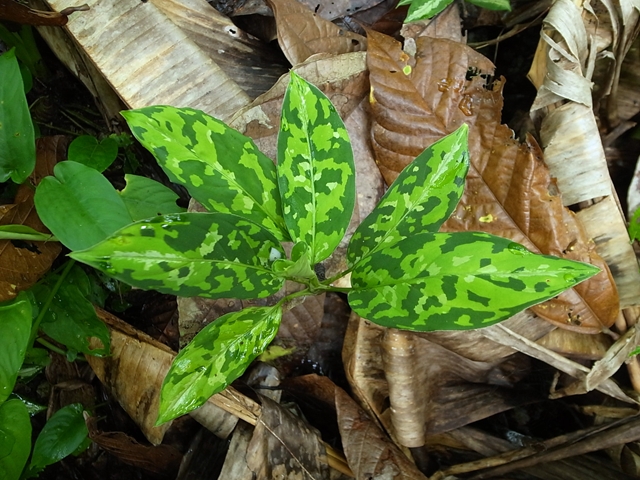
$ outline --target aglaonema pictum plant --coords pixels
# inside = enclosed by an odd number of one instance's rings
[[[407,166],[383,197],[375,210],[359,225],[348,246],[348,270],[325,281],[316,277],[314,266],[331,255],[346,234],[356,199],[354,159],[347,132],[332,103],[315,87],[293,73],[283,103],[276,164],[259,151],[252,140],[202,112],[193,109],[158,106],[122,112],[137,139],[152,152],[172,181],[182,184],[210,213],[172,213],[132,223],[87,249],[73,252],[70,256],[135,286],[183,296],[250,299],[267,297],[279,291],[287,279],[302,283],[305,288],[268,307],[253,307],[222,316],[202,330],[176,357],[163,383],[158,425],[196,408],[237,378],[275,337],[284,308],[293,297],[331,291],[347,292],[349,303],[359,315],[384,326],[417,331],[472,329],[492,325],[530,306],[550,298],[599,272],[597,267],[549,256],[536,255],[510,240],[479,232],[437,233],[461,198],[468,165],[467,125],[432,145]],[[333,288],[332,283],[350,272],[351,289]],[[282,242],[294,243],[290,258],[286,257]]]

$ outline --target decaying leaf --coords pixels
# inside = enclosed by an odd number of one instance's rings
[[[90,8],[86,5],[75,7],[69,7],[60,12],[54,12],[35,10],[27,7],[14,0],[0,0],[0,20],[4,20],[21,24],[43,26],[64,26],[68,21],[68,15],[77,11],[85,11]]]
[[[53,262],[62,249],[58,242],[38,242],[1,240],[0,245],[0,302],[14,298],[19,291],[27,289],[37,281],[50,269]],[[49,233],[38,217],[33,201],[34,189],[32,185],[36,185],[43,177],[50,175],[56,162],[66,156],[67,138],[59,136],[39,138],[36,145],[36,167],[28,182],[22,185],[17,192],[14,204],[0,206],[0,225],[24,225],[44,233]]]
[[[368,62],[372,92],[371,98],[373,118],[372,141],[383,174],[388,183],[393,181],[400,170],[427,146],[465,122],[470,126],[469,144],[471,165],[463,198],[451,218],[444,226],[445,231],[484,231],[512,239],[533,251],[594,264],[603,270],[600,274],[562,294],[556,299],[533,308],[538,315],[560,326],[589,333],[596,333],[611,325],[617,316],[618,298],[609,270],[571,212],[563,207],[550,176],[541,159],[541,151],[532,137],[522,144],[514,139],[510,129],[500,123],[502,81],[489,82],[494,67],[486,58],[460,43],[434,38],[421,37],[417,39],[417,51],[414,58],[401,50],[399,43],[389,37],[371,32],[369,39]]]
[[[312,55],[322,53],[336,55],[344,53],[362,51],[366,49],[367,41],[365,37],[345,30],[316,14],[305,5],[295,0],[269,0],[273,8],[278,28],[278,41],[283,52],[292,65],[297,65],[304,62]]]

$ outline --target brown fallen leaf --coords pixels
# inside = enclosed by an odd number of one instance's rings
[[[345,30],[316,14],[306,6],[296,0],[268,0],[274,11],[277,25],[279,45],[290,63],[295,66],[305,61],[314,54],[325,53],[335,55],[366,50],[367,41],[365,37]]]
[[[393,181],[401,170],[427,146],[464,123],[470,126],[469,144],[471,164],[464,195],[456,210],[443,227],[444,231],[484,231],[512,239],[533,251],[590,263],[600,267],[602,272],[552,300],[533,308],[536,314],[559,326],[585,333],[597,333],[613,324],[619,309],[618,295],[608,267],[595,251],[595,245],[586,235],[573,213],[564,207],[541,157],[542,153],[532,136],[523,144],[513,138],[513,132],[506,126],[500,124],[502,80],[491,82],[494,68],[490,61],[470,48],[457,42],[437,38],[421,37],[416,40],[417,53],[413,57],[402,51],[400,43],[392,38],[370,31],[367,62],[370,70],[372,112],[373,116],[372,141],[381,170],[388,183]]]
[[[50,269],[53,262],[62,249],[58,242],[40,242],[0,240],[0,302],[14,298],[19,291],[27,289],[34,284]],[[57,161],[66,158],[67,138],[60,136],[39,138],[36,144],[36,167],[28,182],[20,186],[16,195],[14,204],[0,206],[0,225],[24,225],[43,233],[50,233],[39,219],[33,202],[34,186],[45,176],[52,174],[53,167]]]
[[[56,12],[36,10],[32,9],[13,0],[0,0],[0,20],[6,20],[22,24],[38,26],[63,26],[67,24],[69,15],[74,12],[79,11],[85,11],[89,10],[88,4],[76,7],[69,7],[60,12]]]

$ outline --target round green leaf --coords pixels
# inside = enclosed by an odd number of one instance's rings
[[[158,215],[185,212],[186,210],[177,205],[176,201],[179,197],[174,191],[160,183],[146,177],[128,174],[125,177],[126,183],[126,187],[119,192],[131,216],[135,221],[150,218]]]
[[[103,172],[114,162],[117,157],[118,151],[118,144],[116,140],[110,137],[106,137],[100,141],[95,137],[87,135],[82,135],[73,140],[68,149],[68,160],[80,163],[92,168],[99,172]]]
[[[24,404],[19,399],[11,399],[0,405],[0,477],[4,480],[18,480],[20,477],[29,456],[31,448],[31,425],[28,411]]]

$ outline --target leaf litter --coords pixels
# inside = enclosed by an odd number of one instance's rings
[[[488,60],[459,42],[424,36],[415,38],[415,51],[403,51],[399,43],[372,30],[366,39],[333,27],[309,11],[287,1],[277,0],[274,10],[281,47],[299,73],[325,91],[337,107],[362,158],[358,172],[368,172],[358,184],[359,219],[365,217],[384,190],[375,162],[388,183],[420,150],[464,122],[471,125],[470,147],[473,166],[462,202],[446,226],[447,231],[481,230],[507,236],[534,250],[600,265],[603,273],[557,300],[538,306],[488,331],[417,334],[384,330],[354,316],[349,323],[343,355],[352,390],[370,416],[368,420],[343,391],[334,395],[344,450],[352,472],[359,478],[422,478],[405,455],[420,460],[420,452],[456,445],[488,455],[514,448],[512,444],[491,451],[472,442],[468,423],[533,400],[521,398],[531,356],[579,379],[558,395],[583,393],[598,387],[619,400],[633,401],[609,378],[624,360],[631,332],[592,370],[534,343],[558,326],[583,334],[607,331],[618,317],[618,298],[610,272],[580,222],[598,223],[598,216],[575,215],[563,206],[556,183],[542,162],[542,151],[532,136],[520,144],[500,121],[502,80],[493,78],[494,68]],[[96,360],[95,369],[154,444],[162,440],[163,433],[155,430],[151,392],[158,388],[173,353],[135,332],[126,332],[120,351],[114,338],[121,334],[112,319],[113,358]],[[277,120],[286,79],[252,103],[208,62],[214,77],[221,79],[233,102],[203,101],[194,89],[193,95],[129,91],[135,81],[124,77],[109,63],[107,54],[95,62],[133,108],[156,103],[180,102],[180,106],[198,106],[227,119],[241,106],[245,109],[234,115],[233,126],[253,138],[264,153],[274,158]],[[192,415],[223,437],[228,437],[238,418],[261,426],[262,407],[253,400],[230,387]],[[323,307],[317,300],[291,316],[286,345],[307,348],[319,336]],[[245,302],[230,298],[215,304],[190,306],[181,298],[181,320],[185,332],[192,332],[230,309],[239,309]],[[268,476],[287,461],[268,462],[283,443],[275,445],[254,447],[260,458],[252,467]],[[636,9],[623,1],[624,25],[616,18],[613,29],[617,32],[634,25]],[[305,466],[296,472],[313,472],[311,478],[327,478],[326,466]],[[326,262],[327,271],[340,269],[345,251]],[[259,434],[266,445],[278,438],[271,425]],[[623,57],[632,34],[626,29],[616,53]],[[82,45],[93,42],[71,24],[70,29]],[[345,465],[331,453],[323,464]],[[188,42],[171,24],[172,39]],[[136,48],[142,65],[153,60]],[[375,424],[380,424],[400,447],[395,446]],[[102,25],[108,11],[91,18]],[[447,28],[438,34],[460,39]],[[633,428],[624,441],[638,439]],[[368,47],[366,67],[363,53],[351,53]],[[576,53],[582,62],[585,54],[580,46]],[[547,104],[560,100],[547,94]],[[549,150],[552,140],[543,141],[542,145]],[[106,370],[98,362],[112,362]],[[153,371],[156,361],[165,366]],[[599,167],[600,179],[608,177]],[[294,455],[299,459],[311,450]],[[298,421],[280,420],[284,425]],[[189,24],[184,18],[175,24]],[[214,420],[206,419],[212,411]]]

